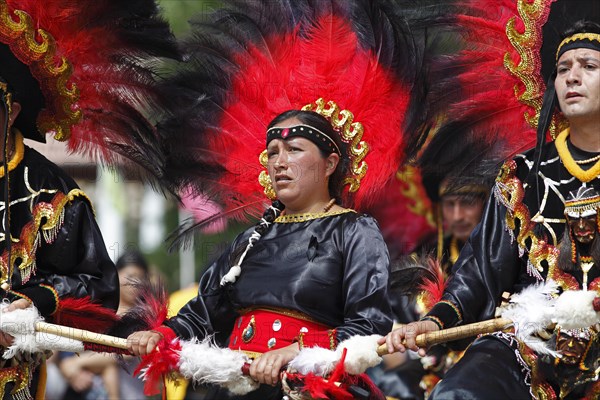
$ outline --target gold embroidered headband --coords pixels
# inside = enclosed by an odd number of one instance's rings
[[[564,39],[558,47],[556,55],[556,60],[558,60],[562,54],[569,50],[577,48],[588,48],[600,51],[600,34],[594,33],[578,33]]]

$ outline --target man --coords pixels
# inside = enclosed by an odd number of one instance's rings
[[[424,349],[417,349],[415,338],[417,334],[491,318],[503,292],[517,292],[524,287],[551,279],[559,284],[563,290],[600,290],[600,272],[597,266],[589,269],[585,283],[581,271],[564,271],[557,267],[557,243],[565,227],[564,202],[570,192],[576,192],[582,185],[599,189],[600,178],[600,24],[589,22],[577,22],[565,35],[556,52],[556,74],[553,81],[559,106],[570,127],[561,132],[554,142],[546,143],[505,163],[497,179],[493,196],[488,203],[480,225],[474,232],[463,250],[442,298],[422,320],[396,330],[386,337],[388,349],[404,351],[408,348],[424,353]],[[595,378],[574,382],[573,387],[565,387],[562,375],[556,373],[555,361],[540,357],[510,333],[500,332],[477,339],[431,394],[431,399],[486,398],[582,398],[599,398],[598,368],[594,372]],[[598,345],[598,330],[592,327],[590,341]],[[544,138],[549,122],[542,119],[539,128]],[[541,115],[552,116],[552,110],[543,109]],[[546,97],[554,97],[550,86]]]
[[[147,71],[141,64],[149,49],[158,42],[168,43],[169,29],[156,15],[155,3],[119,6],[120,1],[97,1],[77,11],[71,2],[57,0],[38,2],[0,0],[0,160],[3,165],[0,169],[0,295],[7,306],[2,313],[35,306],[42,317],[52,322],[93,330],[106,330],[119,301],[119,284],[116,269],[109,257],[95,219],[90,200],[67,174],[36,151],[24,145],[23,138],[44,142],[46,133],[53,133],[56,139],[70,140],[71,149],[103,151],[102,144],[121,135],[125,138],[149,125],[131,105],[131,96],[151,93]],[[0,398],[43,398],[43,370],[46,354],[17,354],[14,359],[0,361]],[[13,337],[0,331],[0,351],[13,344]],[[90,308],[98,312],[91,315],[85,315]],[[161,52],[152,50],[155,56]]]
[[[489,188],[481,182],[461,182],[457,179],[444,178],[438,186],[437,197],[431,196],[433,202],[438,201],[442,220],[438,224],[438,241],[436,249],[436,256],[442,267],[443,272],[447,274],[455,263],[463,246],[467,241],[471,233],[479,223],[482,215],[486,199],[489,194]]]

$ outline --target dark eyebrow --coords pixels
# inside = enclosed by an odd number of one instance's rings
[[[594,61],[600,63],[600,59],[596,57],[590,56],[580,56],[576,58],[576,62],[582,63],[586,63],[590,61]],[[557,65],[557,67],[562,65],[571,64],[570,59],[569,59],[561,61]]]

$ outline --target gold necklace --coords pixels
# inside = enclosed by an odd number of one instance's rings
[[[583,164],[587,164],[595,161],[600,160],[600,154],[596,156],[585,160],[575,160],[576,163],[581,165]]]

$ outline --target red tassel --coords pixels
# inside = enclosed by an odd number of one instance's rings
[[[66,326],[89,330],[94,332],[103,333],[113,326],[119,319],[119,317],[114,310],[104,307],[97,303],[91,301],[90,297],[82,298],[61,298],[59,301],[57,311],[52,315],[54,323],[61,325]]]
[[[140,363],[134,372],[134,376],[143,373],[144,387],[144,394],[148,396],[159,394],[162,388],[163,378],[175,371],[178,370],[179,355],[181,350],[181,342],[177,339],[165,339],[159,342],[156,349],[151,353],[141,358]]]

